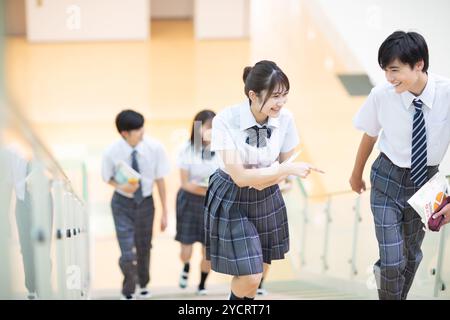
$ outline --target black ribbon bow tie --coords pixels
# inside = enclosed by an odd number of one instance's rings
[[[246,143],[252,146],[256,146],[257,148],[261,147],[265,147],[267,144],[267,139],[270,139],[272,131],[269,127],[265,126],[259,127],[255,125],[245,130],[247,132],[248,136],[246,140]]]
[[[202,155],[202,159],[206,160],[210,160],[215,156],[215,152],[214,151],[210,151],[210,147],[209,146],[207,147],[202,148],[201,155]]]

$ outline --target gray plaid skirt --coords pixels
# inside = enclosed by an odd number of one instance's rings
[[[219,169],[210,178],[205,204],[206,254],[213,270],[221,273],[240,276],[261,273],[263,272],[263,263],[270,264],[272,260],[283,259],[289,248],[289,234],[286,207],[280,191],[277,184],[260,191],[246,187],[241,188],[236,185],[228,174]]]
[[[191,244],[198,242],[205,244],[204,214],[205,214],[204,208],[205,198],[204,196],[196,195],[181,189],[177,192],[176,209],[176,229],[177,231],[175,240],[179,241],[184,244]]]

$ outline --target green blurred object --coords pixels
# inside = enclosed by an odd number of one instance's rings
[[[5,125],[4,120],[5,122],[5,91],[4,68],[4,51],[5,29],[4,20],[5,2],[4,0],[0,0],[0,255],[3,261],[2,266],[0,269],[0,299],[8,299],[11,291],[11,281],[10,277],[11,269],[9,263],[8,265],[9,260],[4,258],[9,256],[8,241],[8,222],[9,224],[8,215],[9,200],[7,202],[8,188],[6,181],[6,171],[1,169],[6,167],[4,155],[2,151],[3,146],[2,133]]]
[[[2,100],[4,99],[5,89],[5,77],[4,73],[5,57],[5,51],[4,47],[5,43],[5,2],[4,0],[0,0],[0,37],[1,35],[0,42],[0,96]]]
[[[5,89],[4,68],[4,59],[5,57],[4,53],[5,31],[5,18],[4,14],[5,10],[5,0],[0,0],[0,37],[1,35],[0,42],[0,98],[2,102],[3,103],[4,103],[5,93]]]
[[[337,76],[349,95],[352,96],[367,96],[370,92],[373,87],[373,85],[370,80],[367,74],[338,74]]]

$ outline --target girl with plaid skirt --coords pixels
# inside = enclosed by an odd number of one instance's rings
[[[211,122],[216,113],[209,110],[202,110],[195,116],[192,127],[190,140],[182,147],[178,155],[177,163],[180,169],[181,185],[177,195],[176,210],[177,233],[175,239],[181,243],[181,250],[180,257],[184,265],[179,278],[179,286],[183,289],[187,287],[190,265],[190,260],[192,255],[193,243],[200,242],[203,246],[203,256],[200,267],[201,269],[201,276],[197,291],[197,295],[206,295],[205,282],[210,270],[210,263],[205,258],[204,206],[205,198],[209,176],[218,168],[218,162],[214,152],[210,151]]]
[[[232,275],[230,300],[254,299],[263,274],[273,260],[282,259],[289,249],[289,235],[286,208],[278,184],[291,175],[299,176],[305,178],[312,170],[321,171],[305,163],[283,162],[294,153],[299,140],[292,114],[284,108],[289,90],[289,79],[273,61],[260,61],[253,67],[245,67],[244,72],[245,94],[249,100],[225,109],[213,119],[212,128],[211,150],[218,153],[221,167],[210,177],[205,206],[206,255],[214,271]]]

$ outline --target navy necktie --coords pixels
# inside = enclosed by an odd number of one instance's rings
[[[424,117],[423,112],[423,102],[419,99],[414,99],[413,102],[415,108],[415,112],[413,120],[412,140],[411,159],[411,181],[413,181],[416,186],[421,187],[427,180],[427,147],[426,130]]]
[[[267,144],[267,139],[270,139],[272,131],[271,129],[264,125],[263,127],[259,127],[255,125],[245,130],[247,131],[248,136],[246,140],[246,143],[252,146],[256,146],[257,148],[261,147],[265,147]]]
[[[139,187],[134,193],[134,198],[133,198],[136,203],[139,204],[143,201],[142,186],[141,182],[142,178],[141,179],[139,182]],[[133,150],[131,156],[132,154],[132,167],[135,171],[140,172],[136,156],[137,155],[137,151],[135,150]]]

